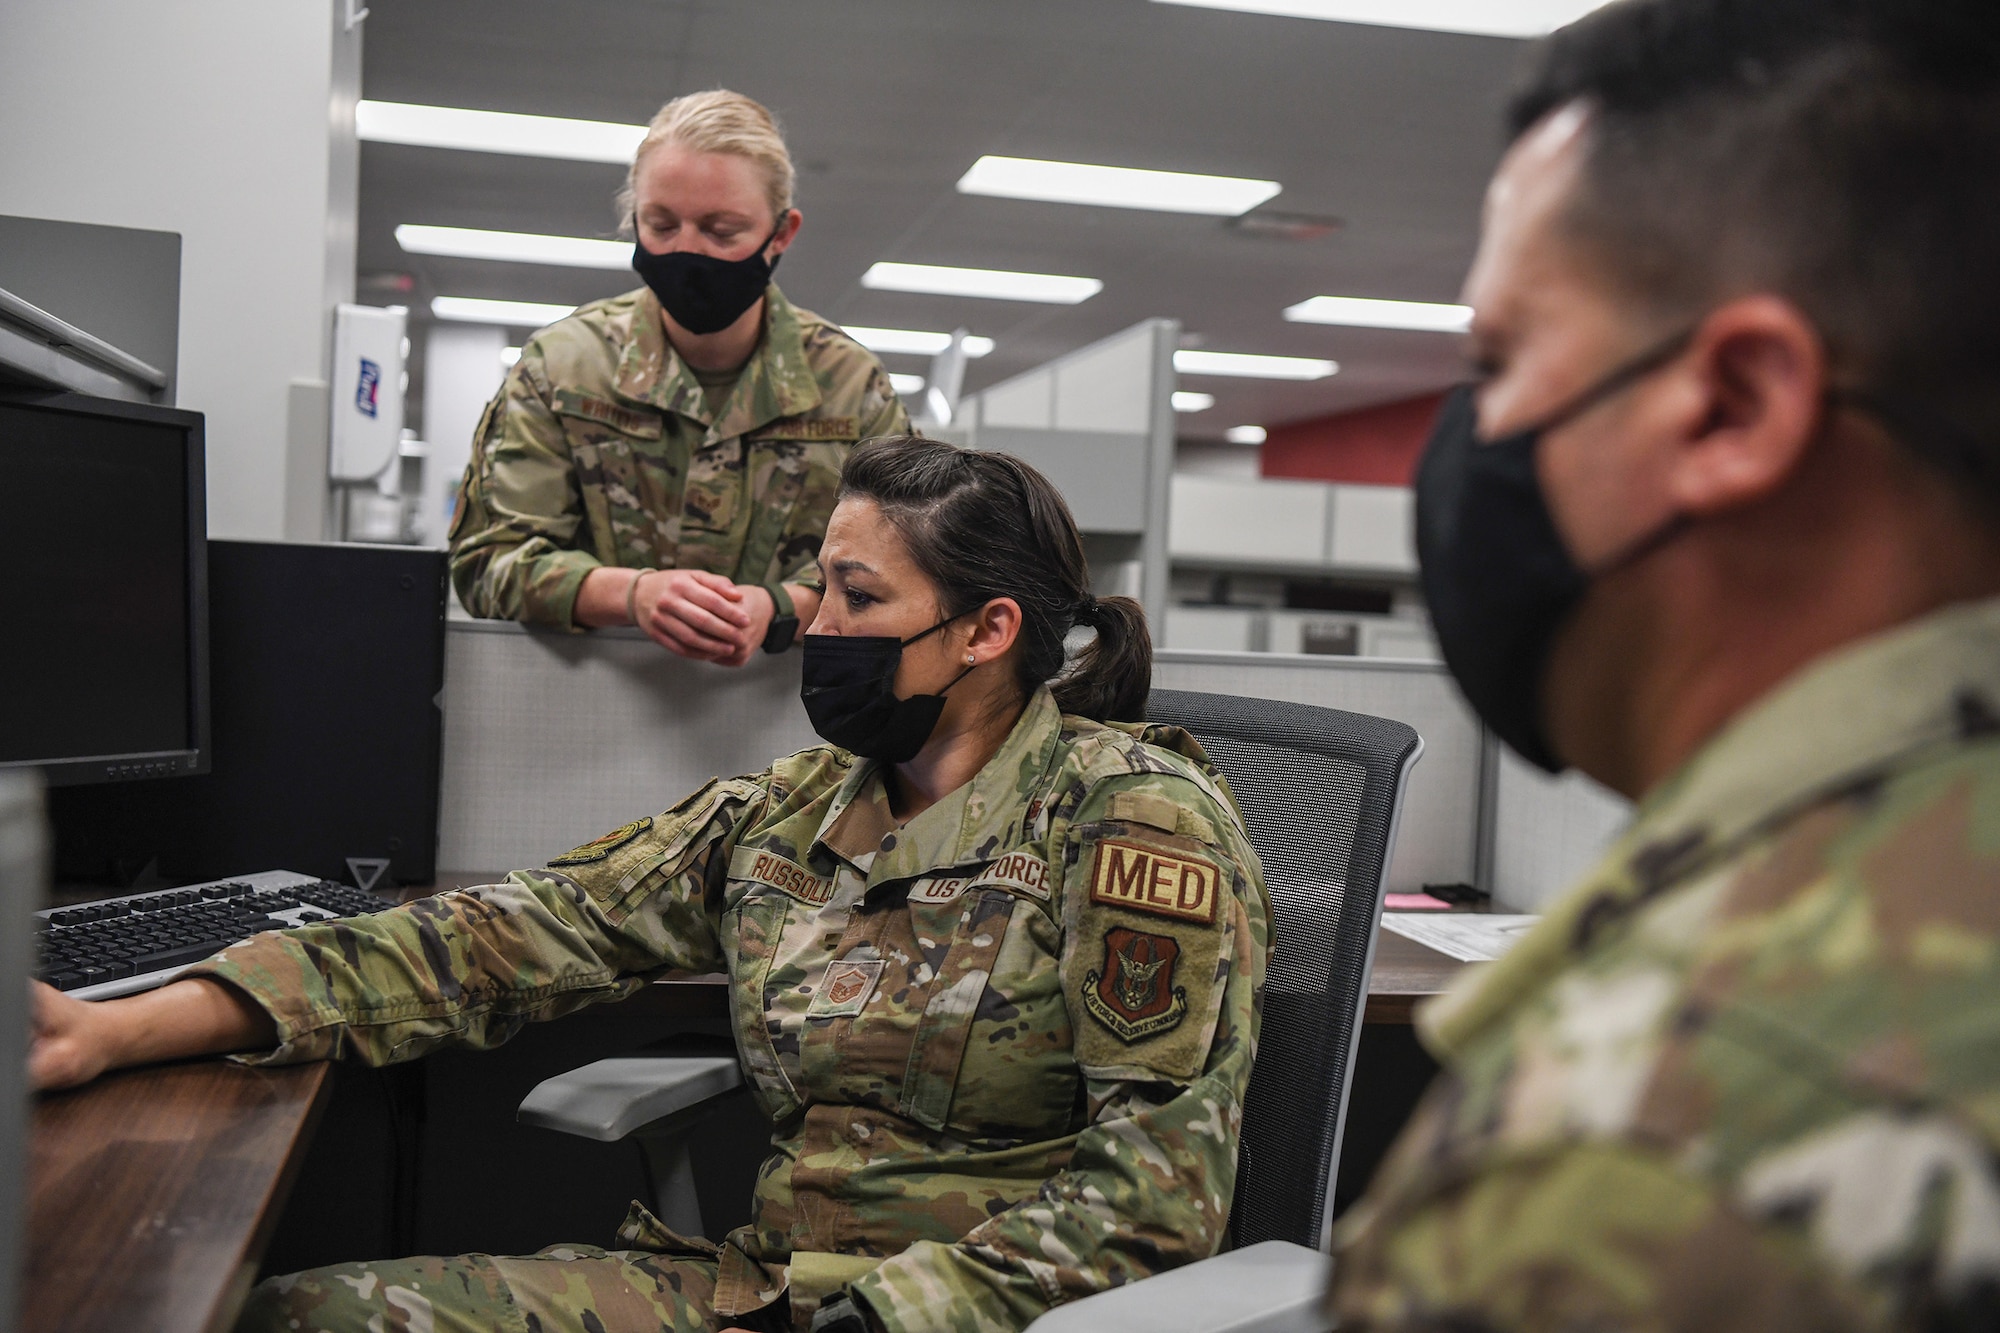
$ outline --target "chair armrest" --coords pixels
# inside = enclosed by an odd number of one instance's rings
[[[541,1082],[521,1103],[516,1118],[521,1122],[602,1141],[616,1141],[647,1124],[696,1107],[744,1086],[740,1068],[734,1054],[726,1056],[632,1056],[601,1060]]]
[[[1058,1307],[1033,1322],[1028,1333],[1324,1333],[1333,1325],[1320,1311],[1331,1270],[1327,1254],[1283,1241],[1268,1241],[1205,1260]]]

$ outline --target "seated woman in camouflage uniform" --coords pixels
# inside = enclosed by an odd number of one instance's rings
[[[1188,735],[1123,721],[1143,716],[1152,657],[1142,611],[1127,598],[1093,599],[1077,529],[1051,484],[1017,459],[902,437],[855,450],[820,560],[829,592],[806,644],[803,694],[817,731],[834,743],[779,760],[762,774],[712,783],[676,805],[493,886],[445,894],[373,916],[264,935],[226,951],[159,992],[91,1005],[40,988],[35,1075],[45,1085],[84,1081],[112,1064],[232,1050],[255,1063],[347,1056],[384,1064],[449,1045],[491,1047],[529,1022],[630,995],[665,968],[728,971],[737,1044],[749,1083],[777,1127],[748,1224],[716,1243],[673,1235],[636,1204],[611,1250],[568,1245],[522,1259],[474,1255],[346,1265],[273,1280],[254,1293],[243,1327],[261,1330],[387,1330],[1020,1329],[1049,1307],[1212,1254],[1230,1213],[1241,1102],[1250,1075],[1270,931],[1260,870],[1227,791]],[[1081,623],[1097,636],[1064,674],[1064,636]]]
[[[717,90],[682,96],[660,109],[635,155],[618,213],[635,231],[634,265],[645,287],[588,305],[532,337],[478,426],[450,532],[450,569],[460,600],[471,613],[566,630],[635,623],[665,648],[692,658],[740,666],[759,648],[782,652],[816,612],[821,591],[813,570],[843,460],[855,441],[908,429],[908,419],[879,361],[830,322],[790,304],[769,278],[803,222],[792,202],[794,170],[771,113],[740,93]]]

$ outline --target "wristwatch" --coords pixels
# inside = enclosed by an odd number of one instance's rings
[[[782,584],[772,583],[764,586],[774,602],[775,613],[763,641],[763,651],[768,654],[782,653],[791,647],[797,636],[799,625],[793,600]]]
[[[871,1324],[849,1295],[843,1294],[821,1305],[815,1313],[809,1326],[809,1333],[871,1333]]]

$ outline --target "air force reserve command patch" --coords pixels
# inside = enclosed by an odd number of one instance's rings
[[[591,864],[605,859],[631,841],[652,828],[653,819],[649,816],[628,823],[549,861],[549,867],[571,867]]]
[[[1180,946],[1173,938],[1114,927],[1105,933],[1105,969],[1086,974],[1084,1002],[1090,1013],[1126,1043],[1171,1030],[1185,1019],[1187,1011],[1186,988],[1174,985]]]

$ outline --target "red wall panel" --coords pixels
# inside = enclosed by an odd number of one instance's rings
[[[1345,483],[1406,486],[1411,484],[1417,462],[1445,395],[1434,394],[1365,409],[1270,427],[1259,456],[1262,476]]]

